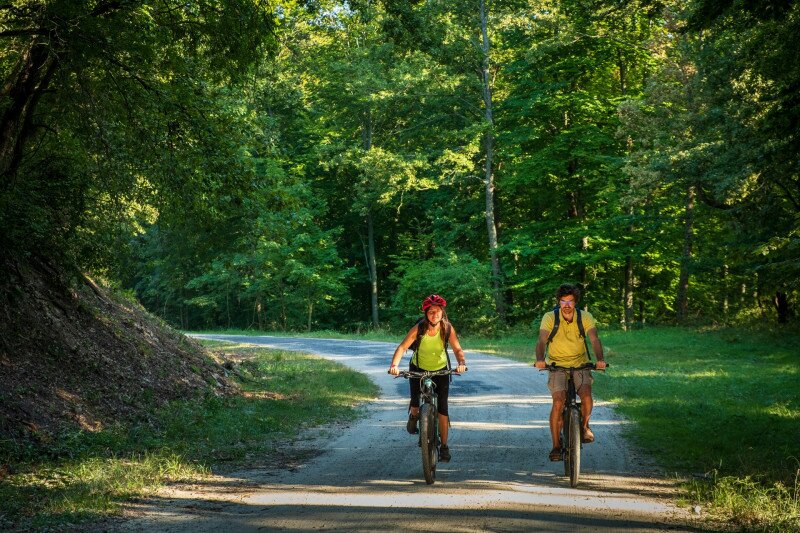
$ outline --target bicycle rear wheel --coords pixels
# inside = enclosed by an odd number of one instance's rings
[[[568,438],[569,432],[568,432],[570,416],[569,409],[565,408],[562,415],[562,422],[560,436],[560,441],[562,457],[564,469],[564,475],[568,477],[570,474],[570,460],[568,450],[569,441]]]
[[[572,409],[569,418],[569,429],[568,433],[569,437],[569,475],[571,487],[576,487],[578,483],[580,471],[581,439],[580,414],[579,409]]]
[[[420,433],[423,473],[427,484],[433,484],[435,481],[435,474],[438,451],[436,442],[437,438],[437,420],[436,411],[433,405],[425,402],[420,408]]]

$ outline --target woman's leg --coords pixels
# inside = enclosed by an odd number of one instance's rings
[[[448,442],[449,424],[449,412],[448,408],[449,388],[450,379],[449,376],[436,376],[435,380],[437,387],[438,418],[439,424],[439,430],[441,441],[441,445],[446,447]]]

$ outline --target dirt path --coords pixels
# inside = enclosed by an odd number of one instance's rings
[[[438,466],[436,484],[428,487],[422,477],[417,439],[405,432],[408,381],[389,377],[385,372],[395,345],[376,342],[266,337],[204,335],[199,337],[253,343],[276,348],[307,351],[338,361],[368,375],[381,386],[381,397],[370,406],[368,416],[347,428],[318,436],[311,444],[325,449],[322,454],[293,470],[257,470],[213,477],[201,485],[172,487],[130,510],[131,519],[115,523],[110,529],[121,531],[306,531],[324,529],[348,531],[553,531],[576,530],[694,531],[689,513],[670,504],[675,488],[671,482],[657,475],[657,469],[628,445],[621,436],[622,421],[605,402],[596,402],[592,423],[597,442],[583,447],[581,485],[572,490],[563,475],[563,464],[547,461],[550,442],[547,420],[550,402],[545,375],[524,364],[467,351],[470,372],[452,382],[450,399],[452,422],[450,445],[453,461]]]

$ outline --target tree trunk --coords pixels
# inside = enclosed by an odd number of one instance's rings
[[[624,309],[624,324],[623,329],[626,331],[632,327],[633,323],[633,258],[629,255],[626,260],[624,275],[624,299],[623,303]]]
[[[20,163],[24,146],[33,133],[32,121],[39,98],[47,88],[57,66],[57,60],[47,44],[34,42],[22,56],[14,75],[6,82],[0,99],[7,103],[0,122],[0,176],[5,189],[12,181],[11,177]]]
[[[262,310],[262,302],[261,295],[260,292],[257,296],[255,305],[256,317],[259,331],[263,331]]]
[[[777,319],[779,324],[784,324],[788,322],[788,316],[789,310],[787,297],[785,292],[777,291],[774,299],[774,303],[777,313]]]
[[[231,323],[230,302],[230,290],[226,288],[226,306],[227,324],[227,328],[230,329],[231,327]]]
[[[722,274],[723,282],[722,284],[724,293],[723,302],[723,315],[726,322],[727,322],[730,313],[729,290],[729,268],[727,264],[724,264]]]
[[[484,135],[485,162],[484,173],[485,197],[485,214],[488,232],[489,248],[492,267],[493,288],[497,313],[501,321],[505,321],[505,301],[502,289],[502,280],[500,263],[498,253],[498,240],[494,206],[494,196],[495,186],[493,170],[494,133],[492,92],[490,74],[490,42],[488,34],[488,11],[485,0],[480,0],[480,20],[482,39],[482,53],[481,78],[485,111],[486,131]]]
[[[279,283],[279,291],[280,313],[280,318],[282,331],[287,331],[287,324],[286,293],[284,284],[282,280]]]
[[[313,309],[314,305],[311,301],[308,305],[308,312],[307,331],[309,332],[311,331],[312,323]]]
[[[372,145],[373,129],[372,119],[371,115],[371,111],[372,110],[368,109],[363,112],[362,137],[362,145],[365,151],[370,150]]]
[[[677,296],[675,305],[678,323],[686,320],[688,313],[688,293],[690,273],[690,265],[693,253],[694,229],[693,224],[694,220],[695,198],[696,191],[694,186],[689,186],[686,196],[685,225],[683,253],[681,262]]]
[[[368,244],[367,248],[368,252],[368,266],[370,278],[371,296],[372,322],[374,327],[379,327],[378,302],[378,288],[376,266],[373,220],[371,212],[367,215]]]
[[[379,327],[378,300],[377,270],[376,263],[374,233],[374,224],[371,210],[367,215],[366,219],[367,227],[367,261],[370,280],[371,300],[371,309],[372,323],[375,328]],[[367,151],[371,150],[373,133],[373,126],[371,114],[371,110],[367,109],[363,114],[362,137],[363,149]]]
[[[627,331],[631,329],[633,322],[634,279],[633,272],[634,268],[632,255],[630,253],[626,258],[624,273],[623,300],[623,330]],[[627,88],[627,66],[622,54],[621,48],[617,48],[617,60],[619,72],[620,92],[621,96],[626,96]],[[633,141],[630,135],[627,139],[626,148],[627,153],[630,154],[633,149]],[[631,238],[634,234],[635,228],[632,222],[628,228],[628,233]],[[634,209],[632,206],[628,208],[628,214],[633,221]],[[629,187],[633,188],[633,184],[629,181]],[[625,25],[623,21],[623,34],[625,30]]]
[[[584,215],[579,193],[577,190],[569,192],[569,202],[570,206],[569,213],[569,217],[582,220]],[[579,282],[581,287],[585,287],[587,280],[587,271],[585,262],[582,262],[580,267],[579,276]],[[568,164],[567,172],[570,179],[575,175],[577,164],[571,159]],[[588,249],[589,236],[582,236],[580,243],[580,250],[585,253]],[[588,309],[588,307],[583,308]]]

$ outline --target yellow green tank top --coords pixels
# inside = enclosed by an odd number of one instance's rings
[[[431,371],[440,369],[446,367],[447,361],[444,343],[438,330],[435,335],[431,336],[426,333],[422,338],[417,352],[412,361],[418,367],[422,369]]]

